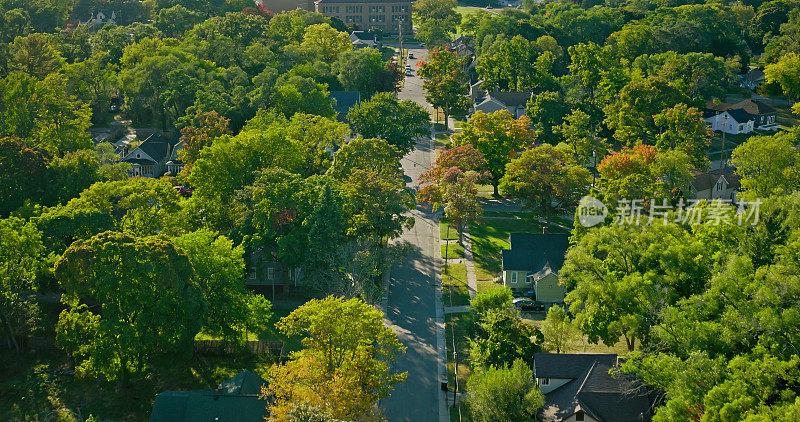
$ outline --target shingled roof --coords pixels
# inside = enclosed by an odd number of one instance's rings
[[[502,265],[504,271],[525,271],[535,274],[550,272],[558,273],[563,265],[565,254],[569,246],[569,234],[549,234],[511,233],[509,237],[511,248],[502,250]]]
[[[267,382],[250,371],[243,371],[221,384],[217,390],[165,391],[156,396],[150,418],[150,422],[187,422],[191,421],[246,422],[263,422],[268,415],[266,401],[259,398],[261,386]]]
[[[617,368],[617,354],[534,354],[534,365],[537,378],[571,378],[572,380],[545,395],[545,404],[542,411],[542,419],[546,422],[555,422],[564,420],[581,411],[601,422],[639,422],[651,420],[650,403],[647,395],[634,378],[624,374],[611,374],[610,370]]]

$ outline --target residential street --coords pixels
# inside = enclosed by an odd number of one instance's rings
[[[446,421],[450,418],[447,413],[444,394],[440,388],[440,381],[444,373],[444,325],[439,282],[438,225],[434,216],[422,208],[413,211],[415,225],[401,236],[398,242],[408,242],[412,247],[412,253],[393,269],[389,287],[386,319],[408,350],[398,363],[397,370],[408,372],[408,378],[382,404],[388,421]],[[418,140],[416,149],[403,158],[402,164],[409,187],[416,187],[419,175],[429,168],[434,156],[432,139]],[[410,99],[427,107],[422,89],[422,82],[416,75],[416,61],[424,55],[424,50],[414,48],[412,52],[417,59],[410,60],[415,75],[406,79],[404,88],[399,95],[399,99]]]

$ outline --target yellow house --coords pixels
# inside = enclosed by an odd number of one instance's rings
[[[558,284],[558,272],[563,264],[565,254],[569,246],[569,234],[547,234],[511,233],[509,237],[511,248],[502,250],[502,274],[503,284],[513,290],[534,290],[536,301],[548,303],[562,303],[566,293],[566,288]]]

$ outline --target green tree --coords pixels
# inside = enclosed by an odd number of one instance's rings
[[[520,200],[523,206],[545,217],[548,223],[551,217],[557,213],[577,204],[580,199],[588,190],[590,174],[586,168],[573,164],[568,158],[564,152],[549,145],[545,144],[525,151],[518,157],[510,161],[506,168],[506,172],[500,183],[500,189],[506,195]]]
[[[194,10],[188,9],[179,3],[171,7],[158,10],[153,21],[153,26],[162,32],[165,36],[172,37],[181,37],[187,31],[197,24],[204,20],[204,15]]]
[[[469,393],[467,403],[475,420],[487,422],[496,421],[532,421],[544,404],[544,397],[536,385],[533,372],[522,359],[516,359],[510,367],[506,363],[501,366],[494,366],[472,374],[467,381],[467,386]]]
[[[677,104],[676,106],[666,109],[654,116],[654,123],[661,130],[657,138],[656,145],[659,149],[679,149],[685,152],[691,159],[696,169],[704,170],[708,168],[709,162],[706,153],[710,144],[713,133],[707,122],[703,120],[701,111],[694,107],[689,107],[684,104]]]
[[[454,144],[461,145],[471,144],[484,155],[486,162],[485,170],[490,173],[495,196],[499,196],[498,187],[501,179],[505,173],[506,166],[517,151],[532,146],[536,137],[536,133],[528,127],[528,118],[524,116],[517,119],[507,110],[501,110],[490,114],[486,114],[479,111],[472,115],[468,121],[462,126],[462,131],[453,135]]]
[[[501,91],[521,91],[530,90],[539,86],[536,82],[537,74],[535,63],[539,54],[536,44],[532,43],[521,36],[517,35],[510,39],[503,41],[494,53],[481,55],[476,69],[483,82],[482,87],[486,89],[490,88],[497,88]]]
[[[545,319],[540,328],[544,339],[542,346],[546,349],[558,353],[567,353],[575,348],[580,339],[580,334],[577,328],[571,322],[565,310],[560,306],[556,305],[549,308]]]
[[[470,362],[474,371],[486,370],[492,366],[499,366],[520,358],[528,363],[532,363],[534,353],[540,351],[541,332],[521,319],[515,310],[511,311],[507,309],[488,310],[481,315],[477,325],[475,337],[470,340]]]
[[[66,91],[80,98],[84,103],[89,104],[92,110],[92,119],[95,123],[99,123],[99,119],[109,106],[111,98],[116,94],[116,70],[114,66],[108,64],[109,57],[107,53],[98,53],[82,61],[64,65],[64,72],[66,79]]]
[[[767,83],[774,83],[780,86],[786,96],[796,101],[800,99],[800,52],[791,52],[780,58],[778,62],[766,66],[764,70]],[[792,109],[794,112],[800,114],[800,106],[795,105]]]
[[[101,180],[100,163],[96,153],[91,150],[81,150],[68,153],[62,158],[56,157],[48,166],[50,180],[47,189],[46,202],[50,204],[65,203],[69,200],[76,197],[84,190],[88,188],[94,183]]]
[[[275,400],[270,405],[271,417],[283,420],[293,407],[303,404],[326,407],[334,418],[352,420],[376,416],[378,401],[387,397],[396,384],[404,380],[407,373],[396,373],[391,367],[405,350],[392,331],[384,326],[381,313],[359,299],[343,300],[330,296],[322,300],[313,299],[295,310],[276,324],[279,330],[287,336],[302,336],[303,349],[294,353],[288,362],[273,369],[270,383],[265,392],[274,396]]]
[[[592,117],[580,110],[576,109],[564,118],[564,122],[558,130],[561,134],[568,145],[577,164],[596,167],[599,162],[599,158],[605,156],[608,150],[608,146],[606,140],[599,137],[598,132],[598,123],[593,121]]]
[[[338,58],[341,53],[352,50],[352,44],[347,33],[338,31],[325,22],[319,24],[311,25],[307,27],[303,36],[302,46],[310,51],[323,61],[328,63],[332,63]]]
[[[346,181],[354,171],[358,169],[371,171],[384,178],[401,180],[402,172],[400,168],[400,152],[384,139],[359,137],[343,145],[334,155],[333,162],[327,174],[337,180]]]
[[[64,291],[62,302],[68,307],[60,314],[56,329],[56,344],[72,355],[77,361],[76,370],[80,374],[125,382],[142,373],[153,358],[173,353],[191,354],[195,335],[200,331],[205,304],[195,281],[195,274],[188,258],[178,252],[171,243],[155,238],[135,238],[118,232],[104,232],[89,239],[74,242],[56,262],[55,273]],[[87,305],[87,301],[95,305],[90,309]]]
[[[356,168],[342,184],[342,192],[345,199],[345,208],[349,216],[347,234],[353,237],[369,239],[377,245],[385,246],[389,240],[400,235],[404,229],[412,227],[414,223],[414,217],[406,215],[408,211],[414,207],[415,201],[413,196],[402,180],[395,177],[389,177],[370,169]]]
[[[298,112],[310,114],[314,114],[326,117],[334,117],[333,105],[326,86],[316,82],[310,78],[305,78],[296,76],[285,78],[279,78],[275,85],[275,90],[271,98],[271,103],[274,104],[275,109],[288,118]]]
[[[341,53],[338,59],[332,66],[332,70],[337,76],[339,82],[345,90],[359,91],[363,98],[368,98],[377,92],[394,92],[396,87],[398,69],[392,70],[384,60],[379,52],[374,50],[365,48]]]
[[[230,120],[221,116],[215,111],[205,112],[198,110],[191,117],[187,125],[180,129],[184,146],[179,152],[179,156],[189,168],[199,157],[202,149],[211,145],[215,139],[223,135],[231,135],[229,127]]]
[[[379,93],[367,101],[362,102],[351,109],[347,116],[354,131],[367,138],[380,138],[385,140],[404,154],[414,149],[416,137],[430,137],[430,118],[428,112],[421,106],[410,100],[398,101],[391,93]]]
[[[244,251],[242,245],[234,246],[232,241],[224,236],[218,236],[206,228],[171,239],[173,244],[188,257],[196,276],[196,280],[206,306],[206,311],[203,315],[202,330],[208,334],[221,336],[226,339],[240,343],[247,340],[247,333],[259,334],[268,330],[272,314],[271,305],[263,296],[246,291],[244,284],[245,266],[243,257]]]
[[[435,108],[442,109],[445,115],[445,128],[448,124],[448,117],[454,114],[466,113],[471,103],[467,96],[469,92],[468,79],[466,72],[467,61],[468,57],[462,57],[447,48],[432,49],[429,53],[429,62],[423,62],[418,71],[419,76],[423,78],[423,87],[426,92],[426,100]]]
[[[471,305],[476,314],[480,316],[492,311],[502,311],[513,312],[514,308],[512,303],[513,299],[513,294],[510,288],[503,286],[482,291],[477,293],[475,297],[470,302]]]
[[[563,123],[564,119],[570,111],[569,107],[562,97],[557,92],[543,92],[531,97],[527,104],[525,112],[531,123],[537,130],[537,140],[555,145],[560,141],[557,131],[558,127]]]
[[[412,11],[414,19],[413,22],[417,25],[416,38],[432,46],[439,46],[448,42],[456,30],[461,21],[461,15],[455,11],[456,4],[456,0],[421,0],[414,3]]]
[[[736,168],[736,173],[742,176],[741,184],[744,191],[744,196],[751,198],[765,197],[777,192],[792,192],[800,182],[800,156],[793,146],[797,141],[797,134],[793,132],[780,132],[774,135],[766,136],[754,136],[735,148],[731,156],[731,162]]]
[[[12,217],[0,220],[0,248],[3,252],[0,257],[0,338],[4,339],[9,348],[13,347],[15,351],[20,352],[20,340],[32,332],[38,316],[38,307],[36,298],[34,282],[37,270],[41,266],[40,257],[43,251],[41,234],[34,224],[26,222],[19,218]]]
[[[0,196],[4,199],[0,205],[0,217],[5,217],[18,208],[27,200],[38,203],[43,197],[47,188],[49,156],[46,152],[28,147],[19,139],[11,137],[2,137],[0,141],[0,166],[3,170],[0,174]]]
[[[54,36],[50,34],[35,33],[25,36],[17,36],[11,46],[12,55],[9,64],[10,69],[24,72],[38,79],[42,80],[47,76],[60,70],[64,64],[64,60],[56,47],[57,42]]]
[[[302,261],[303,277],[309,287],[324,293],[330,293],[342,280],[344,276],[342,272],[345,262],[343,248],[346,238],[344,234],[346,227],[346,219],[340,195],[332,189],[330,184],[323,185],[322,191],[314,204],[314,209],[304,223],[307,230],[307,251]]]

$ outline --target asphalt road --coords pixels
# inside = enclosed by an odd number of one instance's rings
[[[408,230],[396,241],[409,243],[413,248],[409,256],[393,268],[389,286],[386,319],[408,350],[397,364],[397,371],[407,371],[407,380],[398,386],[389,398],[381,403],[388,421],[409,421],[418,422],[448,420],[443,394],[440,389],[441,374],[443,370],[443,325],[440,290],[437,277],[438,267],[438,225],[433,215],[418,207],[412,214],[415,218],[414,227]],[[419,176],[429,168],[434,156],[432,139],[419,139],[415,150],[404,157],[402,163],[408,185],[413,188],[417,186]],[[424,56],[425,50],[415,49],[411,51],[417,59],[410,60],[415,76],[406,77],[404,88],[398,95],[400,99],[410,99],[428,107],[425,101],[421,81],[416,75],[416,61]]]

